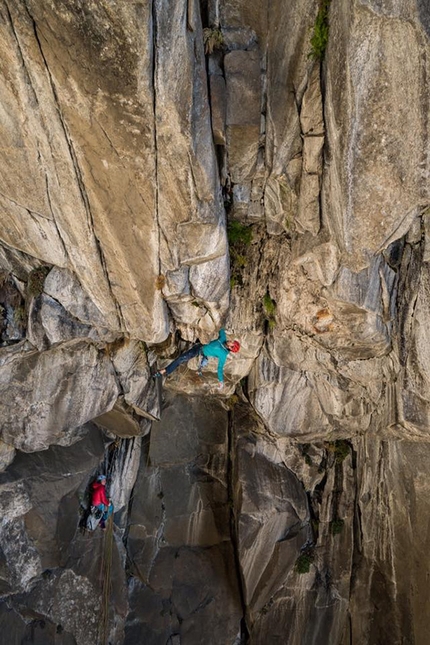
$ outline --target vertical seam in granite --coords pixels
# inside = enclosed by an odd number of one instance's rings
[[[118,324],[121,330],[125,327],[120,306],[113,291],[112,285],[109,278],[106,259],[103,250],[102,245],[95,231],[94,220],[88,196],[85,187],[80,166],[72,142],[67,126],[62,113],[55,84],[44,53],[37,29],[37,24],[30,11],[25,0],[24,1],[24,6],[32,23],[35,40],[39,49],[41,57],[45,66],[54,101],[67,146],[68,147],[76,178],[77,186],[81,195],[82,201],[94,239],[99,256],[101,266],[106,279],[110,294],[115,307]],[[61,234],[54,216],[54,221],[61,239]]]
[[[228,414],[228,445],[227,480],[230,515],[230,537],[232,546],[240,600],[242,608],[243,616],[241,623],[241,645],[247,645],[249,642],[249,633],[247,623],[247,608],[245,598],[244,580],[240,560],[238,542],[236,515],[235,481],[234,438],[234,411],[230,410]]]

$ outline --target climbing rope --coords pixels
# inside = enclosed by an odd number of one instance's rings
[[[98,641],[99,645],[108,645],[109,631],[109,613],[111,590],[112,589],[111,578],[113,543],[113,515],[110,515],[106,523],[106,527],[104,535],[101,567],[102,587],[100,616],[99,627],[99,636]]]
[[[111,577],[113,544],[113,529],[114,525],[113,518],[113,513],[111,513],[106,521],[106,527],[104,533],[100,574],[101,586],[102,586],[98,641],[99,645],[108,645],[109,640],[109,616],[110,600],[112,585]],[[118,438],[105,452],[104,465],[104,471],[109,482],[111,481],[113,468],[117,457],[120,451],[122,440]]]

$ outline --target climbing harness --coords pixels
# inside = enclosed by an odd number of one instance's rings
[[[95,506],[90,506],[90,512],[86,520],[85,528],[90,531],[94,531],[99,525],[103,515],[104,510],[99,507]]]

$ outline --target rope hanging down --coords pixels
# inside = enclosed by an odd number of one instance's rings
[[[101,605],[99,627],[99,636],[98,641],[99,645],[108,645],[109,631],[109,611],[111,591],[112,587],[111,580],[112,558],[113,546],[113,516],[110,515],[107,521],[104,536],[101,569],[102,590],[101,599]]]

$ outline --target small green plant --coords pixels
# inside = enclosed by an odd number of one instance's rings
[[[327,442],[325,445],[328,451],[334,454],[336,463],[340,464],[347,458],[350,453],[350,448],[349,443],[345,440],[337,440],[333,442]]]
[[[297,573],[301,574],[305,574],[309,572],[312,563],[314,559],[313,551],[309,550],[300,555],[297,559],[295,563],[295,569]]]
[[[310,41],[311,45],[311,51],[309,56],[315,60],[323,60],[328,41],[329,33],[329,10],[330,0],[321,0],[320,7],[316,19],[312,36]]]
[[[230,246],[239,243],[243,244],[247,246],[251,243],[253,235],[252,228],[243,224],[236,220],[233,220],[228,223],[227,229],[227,233],[228,241]]]
[[[246,258],[247,247],[251,244],[253,235],[251,227],[242,224],[236,220],[232,220],[227,227],[227,234],[229,246],[230,260],[230,272],[231,270],[230,284],[231,288],[243,285],[242,271],[247,265],[247,256]]]
[[[239,398],[238,395],[234,394],[232,394],[227,401],[227,405],[230,411],[231,410],[232,410],[237,403],[239,402]]]
[[[341,533],[343,529],[344,525],[344,520],[339,518],[335,519],[330,522],[330,532],[332,535],[336,535]]]
[[[24,307],[20,306],[15,308],[14,313],[14,322],[17,324],[21,324],[25,321],[26,317],[26,313]]]
[[[273,318],[272,318],[268,320],[268,325],[269,331],[273,331],[275,329],[276,325],[276,320]]]
[[[203,37],[205,54],[208,55],[212,54],[214,50],[218,50],[223,48],[224,43],[224,39],[221,30],[217,27],[211,27],[203,29]]]
[[[336,463],[340,464],[347,458],[350,453],[350,447],[347,441],[343,440],[336,440],[335,443],[335,448],[334,452],[335,452]]]
[[[263,299],[263,306],[266,314],[269,318],[274,316],[274,315],[276,311],[276,305],[275,301],[271,298],[269,293],[267,291]]]
[[[50,270],[50,268],[46,266],[40,266],[31,271],[28,277],[27,286],[27,291],[30,296],[36,297],[40,295],[43,291],[44,282]]]
[[[236,255],[235,253],[235,262],[238,268],[245,268],[247,264],[247,261],[245,256],[241,254],[237,253]]]
[[[267,291],[263,298],[263,306],[265,317],[268,323],[269,330],[273,330],[276,325],[275,315],[276,309],[276,302],[271,298],[269,293]]]

